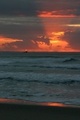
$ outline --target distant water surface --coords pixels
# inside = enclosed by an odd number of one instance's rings
[[[10,52],[0,52],[0,98],[7,98],[18,99],[34,101],[41,102],[61,102],[67,104],[69,104],[80,105],[80,53],[47,53],[49,52],[41,53],[30,53]]]

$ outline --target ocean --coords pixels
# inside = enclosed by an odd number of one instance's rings
[[[80,53],[68,53],[62,52],[64,53],[54,52],[27,52],[29,53],[21,52],[0,52],[0,98],[18,99],[22,100],[26,100],[38,102],[58,102],[66,104],[79,105],[80,107]]]

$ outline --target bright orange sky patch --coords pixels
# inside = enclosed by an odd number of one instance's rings
[[[68,43],[66,41],[54,40],[50,40],[50,41],[49,45],[44,42],[40,42],[40,41],[37,42],[39,49],[39,50],[43,51],[56,52],[54,51],[58,52],[61,52],[62,50],[62,52],[67,50],[68,52],[67,47],[68,49]],[[69,48],[69,50],[70,50],[70,49]]]
[[[47,42],[37,41],[38,48],[39,47],[38,51],[42,51],[55,52],[63,52],[74,51],[71,47],[70,49],[69,43],[64,40],[59,39],[60,36],[64,35],[64,32],[62,31],[58,32],[53,32],[50,34],[48,34],[49,42],[49,44],[45,43]],[[34,43],[36,42],[34,41],[33,41]]]
[[[20,41],[24,41],[22,40],[15,39],[11,38],[8,38],[1,36],[0,37],[0,45],[7,44],[5,43],[10,43]]]
[[[0,48],[4,47],[4,45],[8,43],[8,44],[11,43],[19,41],[23,42],[22,41],[24,40],[15,39],[11,38],[7,38],[3,36],[0,36]],[[16,48],[16,45],[13,47]]]

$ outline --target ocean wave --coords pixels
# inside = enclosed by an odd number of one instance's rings
[[[78,65],[68,65],[70,66],[66,65],[50,65],[52,66],[48,65],[50,66],[46,65],[32,65],[29,67],[36,68],[45,68],[58,69],[68,69],[79,70],[80,68],[80,66]]]
[[[58,81],[54,80],[42,80],[32,79],[32,80],[25,78],[27,79],[21,79],[13,77],[2,77],[1,79],[0,77],[0,81],[4,81],[10,83],[9,82],[12,84],[13,82],[18,83],[16,82],[20,83],[25,82],[25,84],[30,83],[37,83],[48,84],[52,84],[61,85],[59,84],[67,85],[78,84],[79,85],[80,84],[80,80],[74,80],[72,79],[68,80],[70,79],[66,80],[68,79],[64,80],[56,80]],[[7,81],[5,81],[5,80],[6,80]]]
[[[12,77],[1,77],[0,80],[17,80]]]
[[[30,64],[26,63],[28,64],[24,63],[26,64],[22,63],[18,63],[20,64],[8,64],[0,65],[0,67],[2,71],[6,71],[6,70],[10,71],[10,70],[14,72],[15,70],[16,72],[23,71],[27,72],[26,71],[28,72],[30,70],[34,72],[36,72],[36,70],[39,71],[41,70],[45,72],[45,69],[47,71],[52,70],[50,71],[55,70],[61,70],[59,71],[64,70],[80,70],[80,64],[54,64],[56,63],[52,64],[51,63],[47,64],[44,64],[46,63],[39,65],[41,64]]]
[[[68,85],[75,84],[79,84],[80,82],[80,81],[76,80],[72,80],[66,81],[68,80],[64,81],[43,81],[31,80],[30,81],[28,80],[25,82],[29,82],[32,83],[30,82],[34,83],[32,82],[39,83],[52,84],[60,85],[61,84]]]
[[[54,81],[48,82],[50,81],[46,81],[43,83],[52,84],[63,84],[67,85],[76,84],[80,83],[80,81],[76,80],[67,80],[69,81],[65,80],[67,81]]]
[[[80,61],[77,59],[73,58],[69,58],[63,61],[64,62],[71,62]]]
[[[53,72],[46,71],[48,72],[45,71],[45,72],[41,70],[41,72],[36,72],[38,71],[33,72],[27,71],[29,72],[25,71],[27,72],[0,72],[0,81],[13,82],[26,82],[24,83],[29,82],[39,82],[40,84],[40,82],[44,83],[48,83],[59,84],[59,83],[66,84],[71,83],[69,84],[78,83],[80,82],[80,75],[78,72],[77,74],[71,73],[73,74],[65,73],[66,72],[62,73],[64,72],[58,73],[54,71],[55,72],[51,71]]]

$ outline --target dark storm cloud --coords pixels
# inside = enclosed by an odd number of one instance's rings
[[[39,7],[37,3],[36,4],[34,0],[0,0],[0,14],[3,15],[19,15],[17,14],[22,15],[29,15],[30,16],[34,15],[34,17],[37,13],[37,11],[38,7]]]
[[[69,31],[65,32],[64,36],[60,39],[62,39],[67,41],[71,47],[77,50],[80,50],[80,30],[75,30],[77,31]]]
[[[80,0],[46,0],[46,2],[41,0],[39,1],[42,7],[41,8],[40,6],[41,10],[48,11],[53,11],[54,13],[52,14],[59,14],[63,15],[63,14],[67,15],[71,15],[72,14],[78,16],[80,15]]]
[[[80,0],[45,0],[47,1],[43,0],[0,0],[0,14],[11,15],[24,15],[31,16],[35,16],[39,13],[37,12],[46,11],[57,11],[56,14],[61,13],[62,15],[65,14],[67,15],[72,14],[79,16],[80,14]]]

